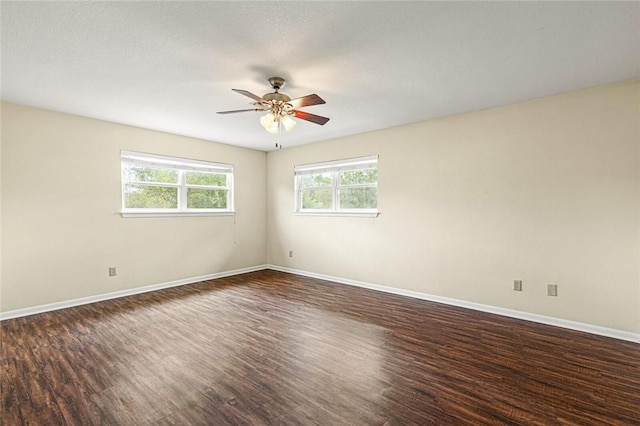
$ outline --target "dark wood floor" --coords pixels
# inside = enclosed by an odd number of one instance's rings
[[[273,271],[263,271],[2,322],[1,418],[3,425],[82,425],[199,424],[222,425],[387,425],[468,424],[587,425],[640,424],[640,345],[439,304],[396,296]]]

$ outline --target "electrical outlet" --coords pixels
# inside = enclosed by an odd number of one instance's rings
[[[293,256],[293,250],[289,250],[289,257],[292,258]]]
[[[109,275],[110,277],[115,276],[116,276],[116,267],[109,267]]]
[[[548,284],[547,287],[547,295],[550,296],[558,296],[557,285],[553,284]]]
[[[516,291],[522,291],[522,280],[514,280],[513,285],[513,290]]]

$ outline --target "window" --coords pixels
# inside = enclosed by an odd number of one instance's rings
[[[187,215],[209,215],[233,213],[233,165],[133,152],[121,151],[122,186],[122,216]]]
[[[377,216],[377,187],[378,173],[377,166],[378,156],[366,157],[295,166],[296,209],[297,213],[341,215]]]

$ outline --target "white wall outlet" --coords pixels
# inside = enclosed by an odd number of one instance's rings
[[[547,295],[550,296],[558,296],[557,285],[553,284],[548,284],[547,287]]]
[[[292,258],[293,256],[293,250],[289,250],[288,254],[289,252],[289,257]]]
[[[116,276],[116,267],[109,267],[109,275],[110,277],[115,276]]]
[[[514,280],[513,285],[513,290],[516,291],[522,291],[522,280]]]

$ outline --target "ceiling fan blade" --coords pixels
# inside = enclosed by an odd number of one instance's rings
[[[231,89],[234,91],[241,94],[251,98],[258,102],[262,102],[263,100],[262,98],[248,91],[240,89]]]
[[[264,111],[263,109],[255,108],[251,109],[234,110],[224,111],[217,112],[217,114],[227,114],[245,112],[249,112]]]
[[[316,124],[323,125],[330,120],[329,119],[329,118],[316,115],[301,111],[295,110],[293,112],[295,117],[304,120],[312,122]]]
[[[327,103],[320,97],[316,94],[311,94],[309,95],[294,99],[288,102],[294,109],[309,106],[323,104]]]

